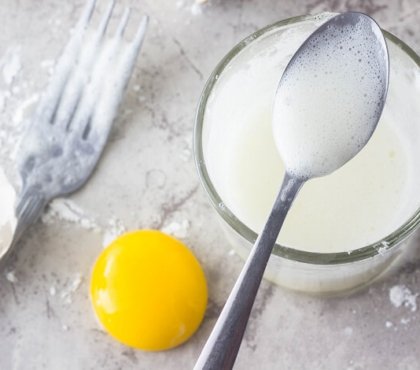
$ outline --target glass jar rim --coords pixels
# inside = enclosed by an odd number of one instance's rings
[[[292,24],[312,20],[335,13],[322,13],[317,15],[306,15],[289,18],[269,25],[249,35],[233,47],[220,61],[208,79],[201,94],[195,120],[194,134],[194,155],[196,167],[202,184],[210,198],[213,206],[225,222],[236,232],[253,245],[258,235],[235,216],[224,203],[215,188],[209,176],[205,162],[202,139],[205,109],[212,90],[217,81],[218,77],[233,58],[252,42],[264,36],[268,33],[276,29]],[[383,254],[396,247],[414,231],[420,223],[420,208],[396,230],[380,240],[366,246],[346,252],[330,253],[320,253],[304,251],[281,245],[276,243],[272,254],[286,259],[305,263],[321,265],[329,265],[349,263],[366,259],[379,254]],[[382,30],[386,38],[406,53],[420,69],[420,57],[406,44],[388,31]]]

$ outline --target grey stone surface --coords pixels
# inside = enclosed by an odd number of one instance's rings
[[[158,353],[145,353],[124,347],[105,334],[96,323],[88,299],[89,270],[102,247],[102,232],[85,229],[79,224],[61,220],[37,223],[25,236],[8,269],[0,274],[0,369],[188,369],[192,367],[242,266],[241,260],[231,253],[196,174],[191,151],[192,130],[196,105],[205,80],[217,62],[235,43],[262,26],[294,15],[351,9],[367,12],[376,18],[381,25],[407,42],[416,52],[420,52],[420,4],[418,0],[277,1],[273,0],[212,0],[200,6],[189,0],[179,1],[149,0],[127,1],[119,0],[116,14],[121,14],[124,4],[131,4],[136,19],[144,12],[151,16],[150,30],[109,144],[97,170],[88,185],[69,198],[105,230],[112,219],[118,219],[127,229],[164,227],[173,222],[182,223],[185,219],[190,222],[184,241],[190,246],[203,265],[208,279],[210,300],[204,323],[192,339],[177,349]],[[420,241],[415,237],[412,242],[415,252],[411,260],[389,277],[354,295],[327,299],[295,294],[263,281],[235,369],[420,369],[420,314],[409,307],[396,307],[390,302],[389,291],[392,286],[402,283],[414,293],[420,293]],[[10,119],[27,99],[42,89],[48,79],[48,60],[55,58],[68,37],[68,31],[80,14],[83,1],[34,0],[1,0],[0,5],[0,60],[9,48],[17,48],[21,58],[22,68],[14,83],[21,88],[12,94],[0,115],[0,127],[10,125]],[[72,292],[71,285],[80,278],[82,284]],[[10,167],[10,159],[1,158],[5,165]],[[100,0],[100,9],[106,7],[106,1]],[[8,274],[14,272],[16,282]]]

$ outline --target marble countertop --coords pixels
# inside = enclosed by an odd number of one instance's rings
[[[170,1],[160,0],[119,1],[115,12],[120,15],[125,5],[131,5],[138,20],[143,12],[149,14],[151,19],[148,35],[109,143],[97,169],[87,186],[67,199],[50,207],[43,219],[29,230],[7,269],[0,274],[0,369],[191,369],[242,266],[241,258],[231,252],[195,171],[192,154],[192,134],[195,110],[203,84],[220,58],[237,42],[260,27],[291,16],[325,11],[360,10],[373,16],[382,26],[408,43],[416,52],[420,53],[420,3],[416,0],[353,0],[340,2],[335,0],[278,1],[274,0],[210,0],[202,5],[189,0]],[[261,287],[235,368],[240,369],[420,369],[420,313],[413,305],[397,307],[389,299],[390,288],[402,284],[414,294],[420,294],[420,239],[416,236],[412,241],[414,252],[412,259],[388,277],[351,296],[325,299],[292,293],[265,281]],[[189,245],[204,267],[209,282],[209,305],[204,322],[192,339],[180,347],[166,352],[148,353],[132,350],[114,341],[99,328],[93,316],[88,296],[89,275],[92,264],[110,233],[138,228],[160,228],[172,231]],[[13,175],[7,131],[19,132],[22,121],[47,81],[55,58],[68,37],[68,31],[78,17],[83,5],[83,0],[62,1],[4,0],[0,4],[0,68],[8,58],[18,58],[17,69],[10,84],[0,75],[0,154],[0,163]],[[103,10],[107,2],[99,0],[99,7]]]

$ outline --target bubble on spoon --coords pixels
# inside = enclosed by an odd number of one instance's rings
[[[340,167],[354,156],[365,145],[374,129],[384,101],[384,83],[387,79],[386,71],[382,71],[383,60],[387,57],[384,39],[378,26],[366,16],[361,15],[349,17],[338,16],[331,19],[328,25],[321,27],[322,33],[316,32],[306,41],[298,56],[293,58],[280,82],[273,114],[274,120],[273,130],[276,143],[288,171],[301,178],[323,176]]]

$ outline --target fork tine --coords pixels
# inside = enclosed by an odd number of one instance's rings
[[[86,35],[97,0],[88,0],[87,4],[72,36],[58,59],[55,73],[47,89],[38,106],[30,126],[20,144],[22,150],[18,159],[22,186],[17,215],[19,219],[17,237],[36,220],[46,203],[55,197],[71,193],[80,188],[90,176],[102,152],[123,93],[133,68],[144,37],[148,18],[144,17],[134,40],[128,44],[122,40],[129,18],[129,10],[125,11],[115,34],[110,40],[103,41],[115,2],[111,2],[98,30]],[[74,125],[68,132],[58,129],[58,125],[50,126],[41,121],[59,120],[61,114],[71,111],[68,107],[74,104],[74,114],[69,118]],[[89,134],[90,127],[95,128],[96,138]]]
[[[91,75],[88,83],[81,86],[80,89],[81,94],[79,105],[74,107],[74,117],[66,116],[73,119],[68,123],[74,136],[78,137],[82,136],[84,138],[88,135],[90,118],[97,100],[100,100],[103,88],[107,83],[108,80],[112,80],[112,75],[114,72],[116,59],[118,59],[119,51],[122,43],[121,38],[128,21],[130,10],[126,9],[117,28],[116,35],[104,44],[102,48],[99,52],[94,54],[94,64],[91,69]],[[74,98],[74,94],[70,94],[70,98]],[[100,37],[100,31],[95,37]]]
[[[94,107],[92,118],[88,123],[92,126],[86,128],[83,132],[85,138],[97,142],[98,146],[103,145],[107,138],[114,118],[126,86],[131,75],[139,52],[144,39],[148,23],[148,16],[144,15],[133,40],[123,52],[121,56],[115,62],[113,72],[109,77],[109,79],[103,82],[102,93],[101,97],[98,102]]]
[[[102,39],[105,33],[109,23],[109,21],[111,17],[113,9],[115,5],[115,0],[111,0],[105,13],[102,19],[97,32],[98,38],[98,39]]]
[[[132,43],[132,47],[134,52],[133,59],[135,59],[130,62],[134,63],[135,60],[141,47],[144,40],[147,27],[148,26],[149,18],[146,14],[142,20],[140,24],[135,37]]]
[[[96,4],[96,0],[91,0],[86,3],[86,4],[81,17],[78,22],[76,26],[76,29],[86,28],[91,18]]]
[[[98,57],[98,53],[102,45],[102,41],[106,32],[115,4],[115,0],[110,1],[97,29],[93,36],[87,38],[82,43],[77,62],[70,73],[68,81],[63,87],[63,91],[60,100],[57,105],[55,113],[52,118],[54,124],[64,129],[70,129],[72,119],[80,100],[84,86],[88,83],[90,74],[92,70],[94,62]],[[86,18],[82,16],[81,23],[83,28],[83,20],[89,17],[89,12]]]
[[[76,60],[82,43],[82,39],[86,29],[91,19],[96,4],[96,0],[90,0],[86,5],[82,15],[76,26],[73,34],[64,49],[57,62],[54,75],[46,89],[36,109],[33,122],[44,122],[51,123],[60,101],[62,93],[64,87]]]
[[[130,8],[126,8],[119,24],[117,30],[115,34],[116,37],[122,37],[123,34],[126,28],[131,11],[131,9]]]

